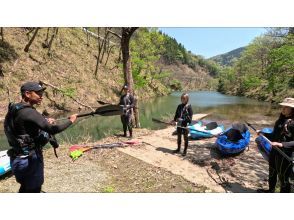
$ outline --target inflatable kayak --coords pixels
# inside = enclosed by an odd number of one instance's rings
[[[223,132],[224,130],[224,126],[222,125],[218,125],[215,123],[216,125],[211,128],[209,126],[203,125],[204,124],[200,121],[195,124],[188,127],[190,131],[190,136],[192,139],[209,138],[219,134]]]
[[[255,141],[257,144],[258,149],[261,154],[262,155],[264,159],[268,161],[269,160],[269,156],[271,149],[271,147],[270,143],[268,143],[264,137],[260,136],[258,136],[255,140]],[[265,128],[260,131],[263,133],[268,133],[268,134],[273,132],[273,128]]]
[[[250,139],[250,132],[248,128],[246,127],[248,129],[243,129],[243,131],[238,130],[232,127],[223,132],[217,139],[216,142],[216,146],[223,155],[226,155],[237,154],[245,150],[245,148],[249,145]]]
[[[8,155],[7,154],[7,150],[3,150],[5,151],[0,151],[0,176],[1,176],[10,171],[11,169],[10,163],[10,159]]]

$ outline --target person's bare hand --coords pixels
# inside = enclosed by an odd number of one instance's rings
[[[49,124],[55,124],[56,122],[57,121],[53,118],[46,118],[46,120],[47,120]]]
[[[281,147],[283,147],[282,143],[276,142],[272,142],[272,144],[271,142],[272,146]]]
[[[69,115],[69,120],[73,123],[76,121],[77,117],[78,114],[74,114],[70,116]]]
[[[172,121],[171,119],[170,124],[175,126],[176,124],[176,123],[173,119]]]

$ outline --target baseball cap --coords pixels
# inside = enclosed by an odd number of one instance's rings
[[[27,82],[22,85],[20,91],[21,89],[21,93],[25,92],[26,91],[43,91],[47,88],[43,87],[42,86],[40,83],[36,82]]]

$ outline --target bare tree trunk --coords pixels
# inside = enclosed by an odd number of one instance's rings
[[[105,28],[105,35],[103,41],[102,40],[102,45],[103,49],[100,61],[100,63],[102,63],[104,56],[104,55],[106,51],[107,45],[107,41],[109,45],[109,41],[108,36],[109,34],[108,28]],[[112,29],[110,28],[109,28],[110,31]]]
[[[99,36],[100,32],[100,28],[98,26],[97,31],[98,36],[97,41],[98,53],[96,59],[97,59],[96,63],[96,67],[94,73],[95,78],[97,79],[97,75],[99,67],[100,57],[101,51],[100,40]]]
[[[89,32],[86,32],[87,44],[85,45],[90,46],[90,37]]]
[[[26,46],[25,45],[24,51],[27,52],[28,52],[30,47],[34,40],[37,35],[38,32],[40,28],[36,28],[34,33],[32,37]]]
[[[134,84],[131,67],[131,60],[129,44],[130,43],[130,39],[133,33],[136,31],[137,27],[125,27],[121,29],[123,30],[122,31],[121,46],[123,62],[123,69],[125,84],[127,84],[129,88],[131,93],[132,93],[136,100],[135,103],[134,113],[135,117],[135,125],[136,127],[140,127],[139,117],[138,104],[138,100],[136,97],[134,89]]]
[[[107,56],[105,64],[105,68],[107,65],[108,61],[111,51],[114,47],[114,45],[110,46],[108,44]]]
[[[98,68],[99,70],[99,64],[102,63],[102,59],[103,60],[106,49],[106,41],[108,37],[109,33],[107,30],[107,28],[105,28],[105,33],[104,38],[102,38],[102,41],[100,37],[99,37],[100,32],[100,28],[97,29],[98,35],[97,41],[98,47],[98,54],[96,58],[97,58],[96,66],[94,74],[97,79]]]
[[[49,41],[48,43],[49,37],[50,28],[47,28],[47,32],[45,42],[45,47],[43,48],[48,48],[49,46]]]
[[[3,68],[1,62],[0,65],[0,77],[4,77],[4,74],[2,68]]]
[[[2,26],[0,30],[2,41],[4,41],[4,28]]]
[[[50,55],[51,55],[51,50],[53,41],[56,37],[58,33],[58,28],[57,27],[53,29],[53,34],[52,32],[51,38],[48,45],[48,50],[47,54]]]
[[[29,31],[26,33],[26,34],[28,38],[29,41],[30,37],[29,39],[30,32],[31,33],[36,29],[34,28],[24,28]]]
[[[102,44],[103,50],[101,56],[100,63],[102,63],[104,56],[104,55],[106,51],[106,39],[105,41],[106,37],[103,41],[103,46]]]

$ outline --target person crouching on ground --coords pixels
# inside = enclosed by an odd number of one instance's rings
[[[135,104],[134,101],[135,101],[133,95],[131,94],[127,85],[126,84],[123,88],[122,95],[120,98],[120,100],[119,105],[123,106],[123,113],[121,116],[121,121],[123,125],[124,138],[125,137],[127,137],[127,128],[129,131],[130,137],[131,139],[133,135],[132,128],[132,120],[134,104]]]
[[[174,119],[171,123],[175,124],[177,121],[177,145],[178,145],[177,149],[172,152],[175,153],[179,153],[181,148],[181,140],[183,134],[184,140],[184,150],[182,154],[184,157],[187,153],[188,145],[188,134],[189,132],[187,128],[186,130],[187,125],[191,123],[193,114],[192,108],[190,104],[188,104],[189,100],[189,96],[186,92],[181,95],[181,104],[179,104],[176,110],[175,114]]]
[[[45,88],[37,82],[26,82],[21,87],[21,92],[22,100],[18,103],[9,103],[8,112],[5,118],[4,125],[4,130],[11,148],[8,152],[13,173],[15,176],[17,182],[20,183],[19,193],[41,193],[41,188],[44,182],[44,166],[42,148],[44,146],[50,141],[50,136],[60,132],[64,130],[77,120],[77,114],[71,115],[67,121],[62,124],[58,125],[55,124],[55,120],[52,118],[47,119],[34,108],[35,105],[40,105],[43,99],[43,95]]]
[[[269,134],[262,134],[272,141],[272,146],[278,147],[286,154],[291,158],[294,151],[294,98],[285,98],[282,103],[278,103],[282,106],[281,113],[278,119],[275,123],[273,132]],[[269,177],[268,181],[269,185],[269,189],[267,190],[259,189],[258,192],[267,192],[271,193],[275,192],[275,189],[277,181],[278,176],[281,184],[280,189],[280,193],[289,193],[291,190],[290,178],[293,176],[293,164],[289,161],[274,148],[272,148],[270,152],[269,159]],[[257,131],[259,133],[261,132]]]

